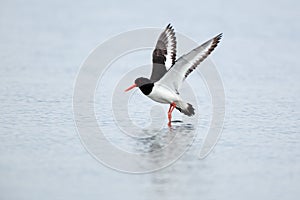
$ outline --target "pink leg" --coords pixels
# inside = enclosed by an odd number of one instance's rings
[[[176,108],[176,104],[174,102],[172,103],[171,103],[169,108],[168,115],[169,123],[168,121],[168,126],[171,126],[171,122],[172,114],[173,110]]]

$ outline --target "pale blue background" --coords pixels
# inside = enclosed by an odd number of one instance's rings
[[[300,199],[300,193],[300,83],[299,41],[300,2],[295,0],[260,0],[242,1],[238,0],[190,1],[95,1],[51,0],[47,1],[21,0],[1,0],[0,5],[0,175],[0,199],[6,200],[17,199],[128,199],[132,200],[153,199]],[[73,85],[80,65],[94,47],[114,35],[131,29],[147,27],[163,27],[170,22],[179,31],[199,42],[203,41],[220,32],[224,32],[224,37],[218,49],[212,57],[223,79],[226,95],[226,118],[222,138],[210,156],[202,161],[196,160],[194,154],[188,153],[174,165],[156,173],[141,175],[132,175],[119,173],[101,165],[88,154],[81,144],[76,132],[72,112],[72,101]]]

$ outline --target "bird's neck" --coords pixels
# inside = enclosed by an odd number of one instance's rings
[[[146,84],[145,84],[139,87],[140,89],[144,95],[149,95],[151,93],[154,86],[154,83],[148,83]]]

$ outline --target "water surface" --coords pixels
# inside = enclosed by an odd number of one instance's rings
[[[0,100],[1,104],[0,127],[0,193],[1,199],[139,199],[299,199],[300,161],[299,141],[300,109],[299,100],[300,96],[298,47],[300,43],[299,38],[299,1],[256,1],[242,2],[238,1],[186,2],[159,2],[153,1],[129,4],[124,2],[107,2],[92,1],[75,3],[71,1],[20,1],[14,0],[0,2],[0,41]],[[191,148],[174,164],[155,173],[136,175],[117,172],[100,164],[85,150],[77,134],[73,118],[72,105],[73,85],[80,65],[91,49],[108,38],[120,32],[142,27],[163,27],[171,21],[176,29],[200,43],[220,32],[224,32],[224,37],[220,45],[212,57],[216,64],[224,82],[226,97],[226,117],[222,137],[213,152],[204,160],[197,160],[197,154],[209,122],[210,102],[205,86],[199,97],[201,99],[198,135]],[[132,150],[150,151],[165,140],[143,141],[136,144],[118,138],[113,131],[109,138]],[[137,111],[135,117],[143,122],[149,116]],[[176,128],[188,131],[184,123]],[[190,83],[196,83],[197,79],[190,77]],[[112,122],[108,120],[103,122],[109,127]]]

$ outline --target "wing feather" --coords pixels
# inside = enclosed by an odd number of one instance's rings
[[[194,49],[188,53],[180,57],[176,62],[167,72],[157,83],[162,84],[170,87],[176,91],[178,91],[182,84],[182,83],[193,70],[196,69],[199,64],[207,58],[216,47],[222,37],[222,33],[209,40],[198,47]]]
[[[175,62],[176,58],[176,39],[174,30],[170,23],[165,29],[160,35],[156,44],[156,46],[153,52],[152,57],[153,64],[151,78],[150,76],[150,80],[154,81],[154,82],[159,80]]]

